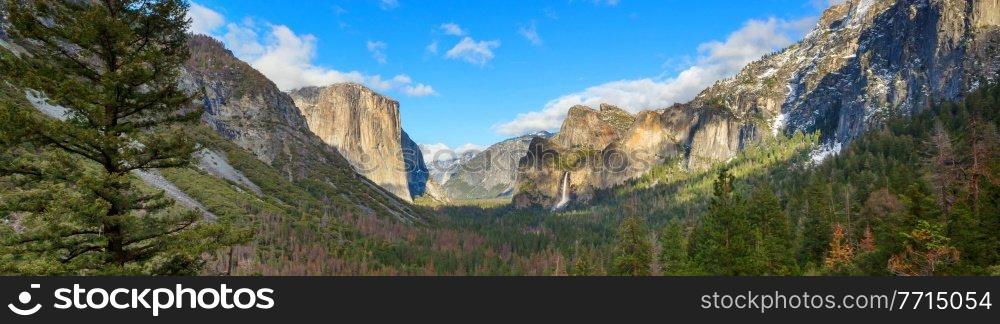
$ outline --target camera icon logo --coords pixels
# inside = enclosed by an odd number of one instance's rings
[[[42,305],[40,304],[36,304],[31,307],[26,307],[31,301],[32,297],[30,291],[22,291],[18,296],[18,301],[27,309],[22,309],[14,304],[12,303],[8,304],[8,308],[17,315],[26,316],[34,314],[41,309]],[[40,288],[40,284],[31,284],[30,287],[32,289],[36,289]]]

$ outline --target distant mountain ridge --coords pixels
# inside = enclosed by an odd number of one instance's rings
[[[531,140],[536,137],[543,138],[550,138],[556,135],[548,132],[543,131],[509,139],[495,144],[454,166],[453,170],[448,176],[443,188],[445,196],[451,199],[489,199],[511,197],[514,191],[517,173],[517,163],[526,153]]]

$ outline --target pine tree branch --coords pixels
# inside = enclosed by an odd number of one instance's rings
[[[81,61],[72,54],[65,50],[61,45],[57,44],[49,38],[49,37],[43,37],[37,38],[50,50],[60,55],[76,65],[82,72],[80,75],[96,83],[100,81],[100,74],[85,63]],[[46,34],[54,34],[49,27],[36,23],[36,27],[40,27],[48,33]]]
[[[148,235],[130,240],[125,241],[122,246],[127,246],[145,241],[178,233],[186,229],[197,222],[196,220],[192,220],[181,225],[175,228],[170,230]]]
[[[89,246],[85,246],[80,249],[76,250],[60,260],[63,263],[67,263],[82,255],[90,252],[94,252],[99,251],[105,247],[98,245],[91,245]]]
[[[39,133],[39,136],[46,140],[47,143],[54,145],[61,149],[70,153],[76,154],[96,162],[101,163],[105,162],[101,158],[94,155],[95,154],[102,154],[99,152],[85,152],[86,149],[78,146],[73,145],[63,141],[55,139],[47,134]]]
[[[87,230],[69,233],[61,234],[56,236],[63,239],[83,235],[99,235],[103,234],[99,231]],[[10,244],[18,245],[36,242],[51,239],[51,236],[37,236],[39,237],[26,238],[18,240]]]

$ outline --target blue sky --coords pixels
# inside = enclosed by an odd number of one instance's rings
[[[488,1],[372,0],[318,1],[196,0],[192,6],[193,31],[217,37],[238,55],[285,89],[347,81],[361,82],[401,102],[402,125],[414,140],[432,149],[486,146],[512,136],[543,129],[556,130],[569,106],[576,104],[614,103],[630,111],[661,108],[678,101],[685,101],[716,80],[733,74],[749,61],[794,42],[808,31],[826,3],[822,0],[710,0],[692,1],[672,0],[650,1],[626,0]]]

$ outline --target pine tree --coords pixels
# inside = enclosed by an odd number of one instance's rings
[[[735,177],[726,170],[721,170],[714,184],[714,196],[708,211],[702,217],[692,236],[689,249],[692,260],[700,270],[709,273],[721,275],[731,275],[754,274],[759,272],[760,267],[754,263],[759,259],[754,254],[753,245],[755,232],[750,228],[750,223],[741,198],[734,191],[734,183]]]
[[[805,190],[805,200],[806,204],[803,217],[804,223],[802,233],[803,238],[801,247],[799,253],[799,258],[803,265],[808,264],[817,264],[821,261],[830,241],[831,226],[833,219],[833,213],[829,198],[832,194],[829,184],[825,182],[822,178],[815,177]]]
[[[192,98],[178,87],[179,70],[186,57],[187,2],[179,0],[36,1],[8,1],[13,37],[31,53],[20,58],[4,57],[4,78],[55,105],[66,107],[65,119],[46,118],[23,102],[3,102],[0,111],[0,180],[14,190],[3,196],[0,215],[18,222],[23,230],[5,239],[1,272],[24,273],[122,274],[133,273],[168,274],[195,273],[202,264],[200,254],[215,248],[224,234],[222,225],[202,221],[200,212],[182,211],[160,190],[142,190],[133,173],[188,166],[197,145],[181,126],[198,121],[201,110],[187,108]]]
[[[602,275],[603,273],[596,261],[593,251],[589,249],[580,250],[578,247],[575,257],[575,261],[569,275],[576,276],[595,276]]]
[[[780,203],[771,186],[765,183],[755,187],[750,196],[747,206],[748,213],[753,229],[756,233],[754,247],[759,251],[755,253],[761,259],[756,262],[761,268],[758,274],[787,275],[792,273],[794,266],[794,257],[792,251],[792,236],[787,215],[782,208]]]
[[[894,274],[905,276],[929,276],[938,273],[942,267],[958,262],[960,258],[960,252],[951,245],[950,239],[943,235],[944,229],[943,225],[920,220],[914,230],[904,234],[907,240],[905,251],[901,253],[894,255],[889,259],[888,268]]]
[[[629,216],[623,222],[619,230],[619,234],[616,246],[614,252],[612,272],[613,275],[631,276],[645,276],[650,275],[652,264],[652,247],[648,239],[648,234],[644,224],[640,218],[636,216]]]
[[[662,274],[667,275],[682,275],[691,274],[690,263],[687,251],[687,239],[682,225],[678,220],[673,220],[665,226],[659,238],[660,250],[658,259]]]

